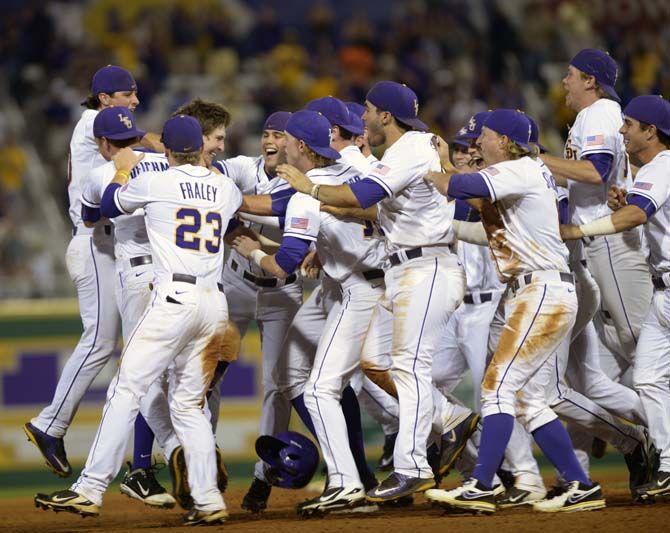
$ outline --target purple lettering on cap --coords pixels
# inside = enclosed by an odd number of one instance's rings
[[[330,147],[330,123],[323,115],[315,111],[307,110],[300,110],[292,114],[287,123],[285,131],[297,139],[301,140],[312,150],[316,153],[329,159],[336,159],[340,158],[340,153]]]
[[[459,130],[458,135],[466,139],[477,139],[481,134],[482,127],[485,121],[488,117],[491,111],[485,111],[477,113],[470,118],[468,122],[465,126]]]
[[[418,99],[414,91],[405,85],[392,81],[380,81],[373,86],[367,94],[365,99],[381,110],[389,112],[400,122],[415,130],[424,131],[428,131],[428,126],[417,118],[419,109]]]
[[[145,132],[136,127],[135,120],[132,113],[127,107],[119,106],[114,106],[103,109],[96,115],[93,125],[93,133],[95,138],[105,138],[113,140],[125,140],[139,137],[140,138],[144,137]]]

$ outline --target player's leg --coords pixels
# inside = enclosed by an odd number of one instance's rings
[[[399,498],[415,492],[424,490],[434,485],[433,473],[427,459],[426,444],[431,430],[433,414],[432,381],[432,354],[436,352],[441,342],[450,316],[462,300],[465,289],[465,277],[461,268],[451,266],[450,258],[429,258],[407,262],[388,271],[386,276],[387,292],[392,303],[393,319],[393,339],[391,353],[393,364],[393,380],[397,389],[400,408],[399,436],[396,442],[394,457],[394,473],[367,496],[383,500]]]
[[[639,228],[624,233],[597,238],[586,247],[587,265],[599,287],[603,306],[612,316],[619,338],[628,358],[632,358],[641,326],[648,310],[652,295],[652,285],[648,267],[640,247]]]
[[[83,332],[79,342],[63,367],[51,404],[46,407],[24,427],[31,441],[36,444],[44,456],[49,467],[60,476],[65,477],[71,475],[71,468],[67,461],[62,440],[78,408],[80,401],[92,382],[107,363],[113,352],[117,341],[120,325],[114,289],[114,279],[115,267],[111,239],[107,246],[100,247],[91,235],[74,236],[68,247],[66,258],[68,271],[76,287],[83,327]]]
[[[452,315],[447,324],[440,347],[433,357],[432,374],[432,378],[435,386],[441,393],[446,395],[451,393],[458,385],[462,380],[467,370],[467,362],[460,348],[461,343],[459,337],[459,324],[464,311],[465,304],[462,304]]]
[[[662,291],[656,290],[654,294],[652,305],[642,329],[636,352],[633,376],[635,388],[639,393],[648,419],[650,436],[660,454],[660,461],[658,472],[649,485],[645,485],[639,492],[648,497],[670,494],[670,291]]]

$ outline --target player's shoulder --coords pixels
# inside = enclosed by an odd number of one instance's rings
[[[635,186],[641,180],[639,179],[666,181],[670,180],[670,150],[664,150],[658,154],[648,163],[639,168],[635,180]]]
[[[225,174],[231,175],[237,170],[241,168],[249,168],[258,166],[259,161],[262,159],[262,156],[255,156],[237,155],[237,156],[230,158],[219,160],[215,163],[220,170]]]
[[[622,112],[620,104],[613,100],[605,98],[601,98],[579,112],[577,117],[577,121],[585,125],[593,122],[597,122],[615,125],[622,121]]]

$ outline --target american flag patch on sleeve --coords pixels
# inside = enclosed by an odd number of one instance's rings
[[[634,184],[633,188],[636,189],[647,190],[651,190],[653,186],[653,183],[647,182],[642,182],[636,181]]]
[[[372,169],[372,173],[377,175],[384,176],[388,174],[390,170],[390,167],[378,162],[379,163],[375,163],[374,167]]]
[[[309,224],[309,220],[306,218],[292,217],[290,221],[290,228],[295,229],[305,230],[308,228]]]
[[[598,146],[604,144],[604,136],[601,134],[598,135],[586,136],[586,146]]]

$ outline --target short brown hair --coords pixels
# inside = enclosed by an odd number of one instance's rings
[[[123,148],[130,147],[136,145],[140,141],[140,137],[135,137],[129,139],[119,140],[107,139],[109,143],[113,146],[117,148]]]
[[[201,161],[202,151],[192,152],[187,153],[177,152],[170,152],[170,154],[175,160],[179,165],[184,165],[188,164],[198,166]]]
[[[216,129],[220,127],[226,127],[230,124],[231,116],[228,110],[223,106],[217,103],[204,101],[199,98],[197,98],[178,108],[172,115],[172,117],[183,114],[194,117],[199,123],[205,136],[210,134]]]
[[[530,157],[534,159],[538,156],[539,152],[539,148],[535,145],[531,145],[529,149],[524,148],[517,143],[510,140],[507,146],[507,153],[512,160],[516,160],[526,156]]]
[[[665,149],[670,149],[670,136],[657,129],[656,132],[659,142],[667,148]],[[648,130],[651,125],[647,123],[640,122],[640,128],[644,131]]]
[[[319,155],[306,145],[305,144],[306,150],[306,155],[309,160],[315,165],[315,168],[321,168],[330,166],[335,164],[335,160]]]
[[[599,98],[612,99],[612,97],[605,91],[600,86],[596,80],[595,84],[595,88],[596,94]],[[583,80],[585,80],[592,76],[582,71],[580,71],[580,75]]]

